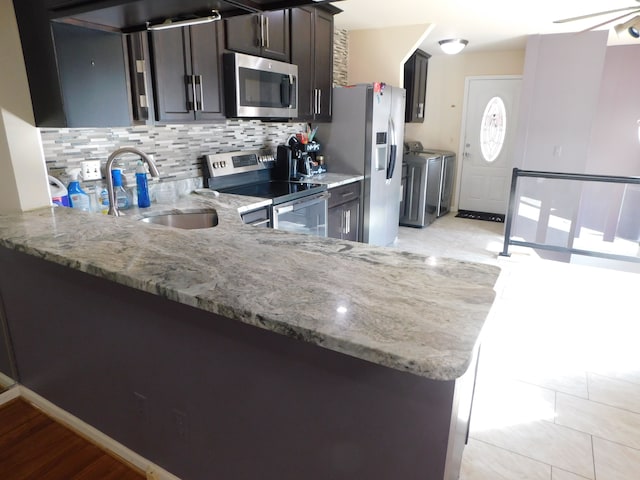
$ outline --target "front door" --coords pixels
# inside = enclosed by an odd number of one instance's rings
[[[505,214],[507,209],[511,174],[513,163],[513,151],[521,85],[521,77],[506,77],[472,78],[467,80],[465,104],[465,120],[462,134],[463,144],[461,159],[462,164],[458,210],[465,210],[498,214]]]

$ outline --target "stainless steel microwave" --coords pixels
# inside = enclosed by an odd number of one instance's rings
[[[298,69],[296,65],[238,53],[225,53],[224,57],[225,103],[227,117],[242,118],[292,119],[298,117]]]

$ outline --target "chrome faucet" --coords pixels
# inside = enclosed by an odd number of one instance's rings
[[[107,187],[109,202],[108,215],[120,216],[115,196],[112,172],[113,164],[117,157],[124,153],[131,153],[137,155],[148,164],[150,173],[152,177],[160,177],[156,166],[152,159],[145,153],[133,147],[121,147],[123,148],[116,149],[108,158],[105,169],[105,174],[107,177]]]

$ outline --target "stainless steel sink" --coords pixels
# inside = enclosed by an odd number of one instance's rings
[[[163,214],[151,215],[141,219],[142,222],[168,226],[183,229],[198,229],[211,228],[218,225],[218,216],[216,210],[207,210],[196,212],[175,212]]]

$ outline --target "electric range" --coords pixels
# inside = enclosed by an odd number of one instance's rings
[[[204,156],[208,177],[207,186],[212,189],[224,193],[269,199],[273,202],[270,210],[271,226],[276,229],[306,233],[321,236],[327,236],[327,213],[329,193],[326,185],[318,183],[275,178],[276,159],[273,154],[256,151],[238,151]]]

